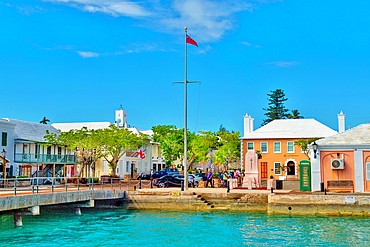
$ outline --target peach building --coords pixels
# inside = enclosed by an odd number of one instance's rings
[[[284,180],[286,179],[295,180],[299,179],[299,164],[301,160],[307,160],[308,158],[302,151],[300,147],[294,145],[294,142],[301,139],[320,138],[331,136],[339,133],[314,119],[285,119],[275,120],[253,131],[253,118],[247,115],[244,118],[244,135],[241,139],[242,159],[242,168],[249,163],[246,157],[248,150],[253,150],[260,151],[262,157],[258,159],[259,175],[261,180],[269,178],[272,176],[276,179]]]
[[[315,158],[311,159],[312,180],[312,191],[316,191],[326,189],[330,189],[330,184],[337,186],[331,189],[348,190],[358,192],[370,192],[370,123],[367,124],[363,124],[339,134],[316,141],[317,147],[316,156],[312,149],[311,153]]]

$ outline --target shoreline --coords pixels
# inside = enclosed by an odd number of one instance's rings
[[[180,188],[163,188],[161,189],[143,189],[126,192],[126,197],[125,208],[130,209],[176,210],[201,211],[221,211],[244,212],[264,212],[271,215],[277,214],[288,215],[336,216],[359,216],[370,217],[370,194],[362,193],[333,193],[325,194],[322,192],[298,192],[287,190],[282,190],[272,193],[266,190],[254,190],[234,189],[227,193],[226,189],[210,188],[194,188],[182,192]]]

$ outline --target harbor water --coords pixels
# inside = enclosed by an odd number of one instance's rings
[[[13,216],[0,216],[0,239],[3,246],[65,246],[162,246],[188,247],[193,246],[370,246],[370,218],[356,217],[328,217],[269,215],[261,213],[204,212],[164,211],[148,211],[117,209],[100,210],[82,210],[82,215],[76,215],[71,211],[41,211],[40,216],[23,216],[23,227],[13,228]]]

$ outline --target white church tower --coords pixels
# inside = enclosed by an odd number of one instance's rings
[[[118,128],[119,127],[123,127],[127,128],[127,118],[126,111],[122,109],[122,105],[120,105],[120,109],[115,111],[115,122]]]

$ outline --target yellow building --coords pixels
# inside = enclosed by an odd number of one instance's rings
[[[294,142],[301,139],[318,138],[327,137],[338,133],[336,131],[326,126],[314,119],[287,119],[275,120],[253,131],[253,118],[247,115],[244,118],[244,135],[242,138],[242,166],[244,169],[248,162],[245,157],[248,150],[253,150],[260,151],[262,157],[258,160],[259,170],[259,175],[262,180],[269,178],[272,176],[276,179],[284,180],[287,179],[299,179],[299,161],[309,159],[299,147],[294,145]]]

